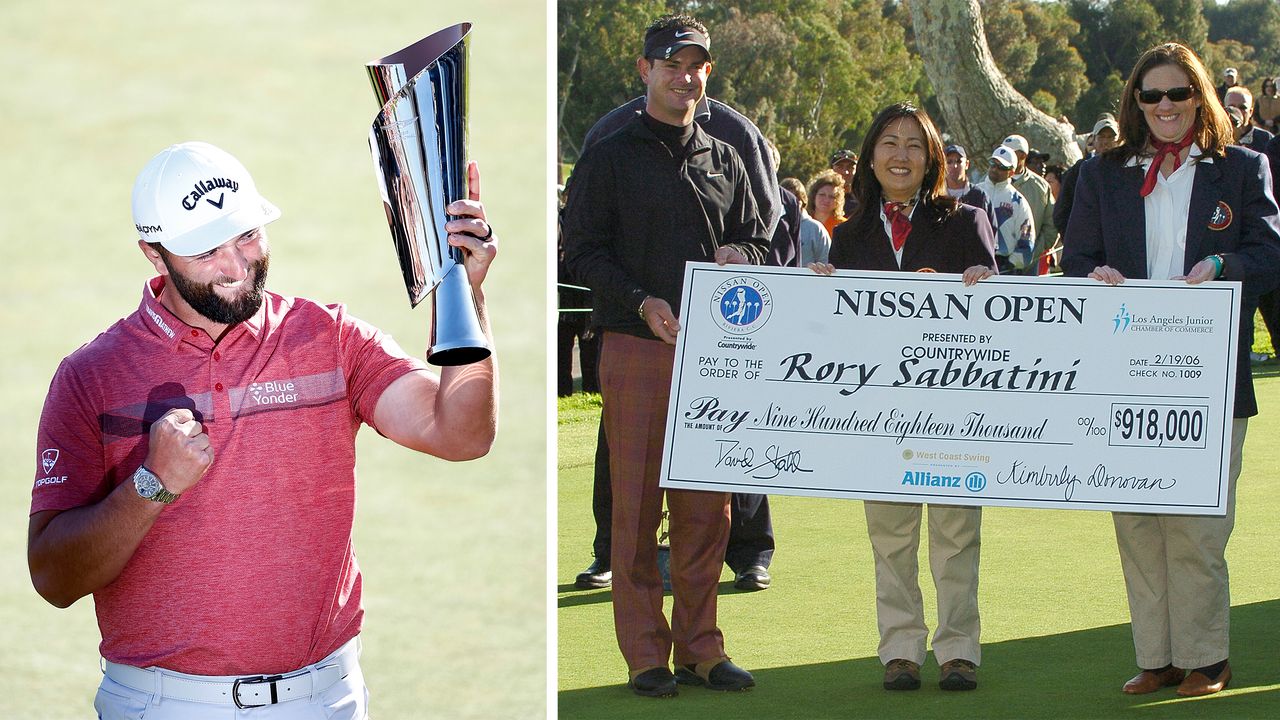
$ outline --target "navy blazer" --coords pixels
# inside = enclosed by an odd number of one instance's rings
[[[1268,145],[1274,137],[1270,132],[1262,128],[1254,126],[1251,130],[1251,137],[1249,142],[1243,146],[1261,153],[1265,153]]]
[[[1265,150],[1265,153],[1268,159],[1272,175],[1273,187],[1273,193],[1280,201],[1280,188],[1275,187],[1280,181],[1280,135],[1276,135],[1270,140]]]
[[[1251,380],[1250,357],[1253,335],[1253,320],[1258,296],[1274,288],[1280,280],[1280,212],[1273,194],[1270,168],[1261,154],[1236,146],[1228,146],[1224,157],[1196,164],[1189,209],[1183,273],[1189,272],[1196,263],[1212,254],[1222,254],[1224,262],[1223,279],[1243,282],[1240,330],[1237,358],[1235,417],[1249,417],[1258,413]],[[1109,156],[1089,158],[1081,166],[1064,243],[1062,267],[1067,276],[1083,277],[1100,265],[1112,266],[1127,278],[1147,279],[1147,268],[1144,201],[1139,192],[1145,176],[1142,166],[1127,167]]]
[[[833,234],[828,261],[838,269],[924,271],[959,273],[974,265],[983,265],[995,269],[994,247],[995,243],[990,221],[979,209],[959,202],[952,213],[944,216],[939,208],[931,203],[921,203],[912,215],[912,229],[904,243],[901,269],[898,264],[878,212],[873,207],[859,217],[838,225]]]

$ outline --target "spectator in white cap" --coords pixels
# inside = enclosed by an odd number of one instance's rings
[[[1104,113],[1097,120],[1089,136],[1090,154],[1077,162],[1060,178],[1061,190],[1056,200],[1052,215],[1055,226],[1061,237],[1065,237],[1066,230],[1074,200],[1075,185],[1082,164],[1091,157],[1103,154],[1115,146],[1118,136],[1119,130],[1115,117],[1109,113]]]
[[[133,216],[142,252],[158,274],[145,282],[139,307],[62,362],[51,383],[38,430],[37,463],[29,526],[28,560],[34,587],[48,602],[63,608],[92,593],[100,631],[104,676],[94,704],[100,718],[152,718],[367,718],[367,694],[358,661],[362,620],[361,577],[353,552],[355,437],[362,423],[409,449],[455,461],[486,455],[496,430],[496,372],[493,358],[434,374],[378,329],[351,316],[341,304],[327,305],[265,291],[269,254],[265,225],[281,217],[239,161],[211,144],[190,142],[167,147],[147,164],[133,186]],[[482,284],[497,249],[479,194],[479,174],[474,164],[468,168],[469,197],[449,204],[448,243],[464,252],[463,264],[487,334]]]
[[[1027,160],[1030,149],[1027,139],[1021,135],[1013,134],[1005,138],[1001,145],[1009,148],[1016,154],[1017,166],[1010,181],[1013,185],[1025,198],[1031,209],[1035,231],[1035,241],[1030,260],[1026,266],[1020,269],[1019,274],[1038,275],[1045,269],[1040,261],[1054,245],[1058,238],[1058,233],[1053,224],[1054,201],[1047,182],[1041,176],[1027,168]]]
[[[994,211],[995,219],[997,268],[1001,274],[1016,274],[1025,269],[1030,261],[1032,249],[1035,242],[1035,228],[1029,204],[1021,192],[1012,184],[1011,177],[1016,170],[1018,162],[1015,153],[1009,147],[1002,145],[994,149],[989,159],[990,163],[987,178],[976,185],[988,196]]]
[[[1220,101],[1225,101],[1225,97],[1227,90],[1236,85],[1240,84],[1237,68],[1229,67],[1224,70],[1223,75],[1224,80],[1216,89]]]

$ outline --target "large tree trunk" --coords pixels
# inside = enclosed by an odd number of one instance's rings
[[[918,49],[924,61],[924,68],[936,94],[947,130],[954,140],[966,146],[974,160],[983,159],[1009,134],[1017,133],[1025,136],[1032,147],[1048,153],[1057,161],[1064,158],[1068,167],[1081,157],[1073,126],[1059,122],[1038,110],[1009,83],[994,62],[987,44],[977,0],[910,0],[910,11]]]

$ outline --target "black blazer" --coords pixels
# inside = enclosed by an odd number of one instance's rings
[[[1236,384],[1235,417],[1242,418],[1258,414],[1251,381],[1250,352],[1253,336],[1253,320],[1258,296],[1274,288],[1280,280],[1280,211],[1273,195],[1271,173],[1264,157],[1250,150],[1229,145],[1224,158],[1214,158],[1212,163],[1197,163],[1190,202],[1183,272],[1188,272],[1197,262],[1214,253],[1224,256],[1223,279],[1241,281],[1243,286]],[[1082,277],[1103,264],[1114,268],[1127,278],[1147,279],[1147,269],[1144,201],[1139,192],[1145,175],[1141,166],[1127,167],[1106,155],[1084,161],[1075,188],[1075,198],[1064,241],[1063,270],[1066,275]],[[1222,229],[1212,229],[1209,224],[1222,225],[1229,211],[1230,219]]]
[[[932,203],[922,203],[915,210],[912,220],[912,229],[904,244],[901,269],[898,264],[878,213],[873,206],[859,217],[835,227],[829,257],[830,263],[840,269],[906,271],[932,271],[946,273],[960,273],[973,265],[983,265],[995,269],[994,239],[990,220],[978,209],[960,202],[948,216]]]

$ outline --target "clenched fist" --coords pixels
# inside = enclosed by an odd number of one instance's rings
[[[208,437],[189,409],[175,407],[151,425],[148,452],[143,465],[159,478],[167,491],[179,495],[194,486],[208,470],[214,459],[214,452]]]

